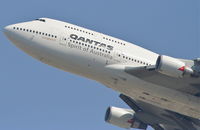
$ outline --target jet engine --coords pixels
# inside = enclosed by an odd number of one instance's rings
[[[124,128],[131,129],[129,128],[145,129],[147,128],[147,125],[144,123],[138,120],[134,117],[135,112],[133,110],[120,108],[114,107],[109,107],[107,110],[105,117],[105,121],[111,124],[119,127]]]
[[[190,75],[194,73],[192,69],[191,68],[186,66],[186,64],[182,61],[178,59],[171,57],[163,55],[162,55],[158,57],[156,65],[156,70],[161,73],[169,76],[179,78],[179,77],[183,77],[185,75]]]

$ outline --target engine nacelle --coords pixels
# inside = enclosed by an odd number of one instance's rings
[[[179,78],[179,77],[183,77],[185,75],[190,75],[194,73],[192,69],[189,67],[187,67],[185,63],[178,59],[171,57],[163,55],[162,55],[158,57],[156,65],[156,70],[161,73],[169,76]]]
[[[123,128],[127,128],[127,129],[131,128],[146,129],[147,127],[148,126],[144,123],[134,118],[134,116],[135,112],[133,110],[120,108],[114,107],[109,107],[107,110],[105,117],[105,121],[116,126]]]

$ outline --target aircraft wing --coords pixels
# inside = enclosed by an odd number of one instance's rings
[[[164,90],[163,93],[161,93],[153,91],[153,89],[147,91],[151,91],[156,93],[153,94],[157,94],[161,97],[163,96],[164,98],[167,94],[171,95],[167,97],[169,97],[170,102],[169,103],[167,99],[160,98],[159,103],[159,104],[153,102],[148,100],[155,99],[153,98],[148,98],[138,97],[137,99],[141,98],[140,99],[149,103],[151,103],[159,107],[165,108],[172,111],[176,112],[192,117],[199,119],[199,107],[200,87],[200,77],[195,75],[186,75],[182,77],[177,77],[169,76],[160,72],[156,70],[155,66],[137,66],[133,64],[114,64],[106,66],[108,67],[114,70],[115,70],[116,74],[122,74],[117,76],[122,80],[126,81],[126,77],[130,76],[137,77],[141,82],[143,81],[147,83],[150,83],[150,85],[160,86],[161,89],[170,88],[169,90],[178,90],[175,92],[182,92],[181,94],[185,96],[177,96],[177,99],[176,96],[177,94],[168,93],[174,91],[170,91],[166,94]],[[123,93],[129,95],[127,94],[129,93],[124,91]],[[134,97],[132,93],[132,98]],[[173,97],[171,99],[171,96],[175,96]],[[156,88],[159,89],[159,87]],[[131,95],[130,93],[129,96]]]
[[[135,112],[134,118],[136,118],[142,122],[148,125],[149,125],[156,130],[200,130],[200,120],[194,119],[177,113],[160,108],[144,102],[142,102],[138,100],[134,100],[131,98],[125,95],[121,94],[120,97],[124,102],[128,104],[128,106],[134,110]]]
[[[193,95],[198,96],[200,96],[200,78],[198,77],[192,77],[188,76],[180,78],[176,78],[168,76],[158,72],[153,69],[149,68],[145,66],[141,67],[132,67],[128,66],[130,67],[125,67],[124,71],[129,74],[137,77],[145,81],[158,85],[173,89],[183,92]]]
[[[200,96],[200,76],[184,76],[180,78],[181,77],[175,77],[164,74],[156,70],[156,65],[150,66],[134,66],[130,64],[115,64],[113,65],[108,65],[107,67],[111,68],[116,70],[125,72],[129,74],[145,81],[151,83],[168,88],[169,88],[193,95],[198,96]],[[199,61],[198,70],[200,70],[200,63]],[[190,66],[192,66],[191,64]],[[200,75],[200,72],[199,73]]]

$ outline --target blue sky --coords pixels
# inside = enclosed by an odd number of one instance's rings
[[[64,130],[68,129],[73,130],[121,130],[120,128],[104,123],[104,114],[108,106],[127,107],[118,97],[118,93],[111,90],[98,83],[54,68],[41,63],[28,56],[9,42],[1,32],[0,34],[0,124],[0,129],[7,130]],[[41,17],[48,17],[68,22],[129,41],[158,53],[169,55],[175,57],[192,59],[200,57],[200,41],[199,37],[200,25],[200,0],[107,0],[34,0],[30,1],[26,0],[1,0],[0,9],[0,28],[10,24],[32,20]]]

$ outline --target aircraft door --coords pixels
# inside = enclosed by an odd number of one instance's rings
[[[63,36],[61,36],[60,39],[59,44],[63,46],[67,46],[68,38]]]
[[[118,63],[119,63],[123,60],[122,55],[123,57],[123,53],[121,51],[117,50],[116,49],[113,53],[113,60]]]

